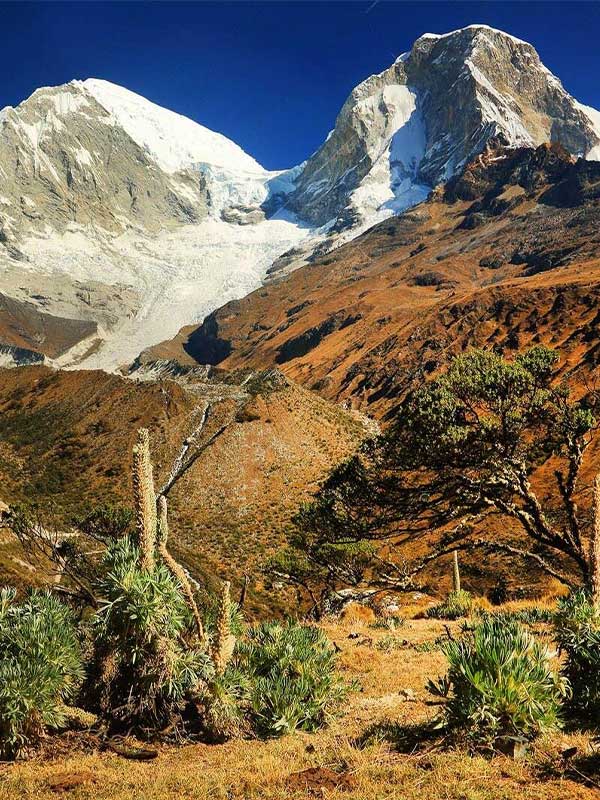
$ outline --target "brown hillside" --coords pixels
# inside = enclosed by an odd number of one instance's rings
[[[212,435],[225,428],[169,492],[175,549],[193,574],[239,576],[246,572],[254,576],[251,610],[256,611],[264,601],[258,569],[261,562],[279,544],[292,515],[334,464],[350,454],[366,434],[368,422],[287,381],[280,373],[259,374],[236,380],[229,376],[198,382],[178,383],[172,380],[138,382],[95,371],[63,372],[37,366],[0,371],[0,474],[3,487],[1,499],[10,504],[21,500],[38,502],[45,510],[54,507],[61,525],[68,526],[72,518],[96,502],[131,502],[130,453],[137,428],[150,427],[158,488],[162,487],[187,437],[191,437],[186,458],[194,454]],[[36,580],[26,558],[5,537],[1,564],[4,577]],[[267,602],[276,607],[279,601],[271,596]]]
[[[514,349],[538,340],[559,348],[565,357],[565,369],[574,378],[582,378],[598,364],[598,298],[600,291],[600,163],[574,160],[558,146],[543,145],[538,150],[490,148],[467,168],[463,175],[435,191],[426,203],[379,225],[344,246],[318,258],[279,281],[219,309],[198,328],[185,328],[175,340],[157,347],[154,354],[182,353],[182,359],[221,365],[228,368],[277,366],[289,377],[331,399],[350,399],[353,405],[383,416],[406,387],[437,369],[452,354],[474,344]]]

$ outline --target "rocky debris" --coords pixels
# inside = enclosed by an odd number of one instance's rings
[[[311,767],[300,772],[296,772],[289,775],[286,780],[286,784],[288,789],[293,792],[305,792],[312,795],[324,796],[330,792],[335,790],[340,791],[348,791],[356,787],[356,778],[347,772],[336,772],[329,768],[325,767]]]

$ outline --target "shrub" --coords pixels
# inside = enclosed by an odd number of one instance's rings
[[[265,736],[278,736],[298,729],[313,731],[325,724],[332,713],[347,694],[347,689],[335,671],[335,652],[321,630],[311,626],[302,626],[291,622],[284,624],[266,622],[250,628],[245,639],[239,645],[237,660],[239,667],[250,678],[250,718],[256,733]]]
[[[507,580],[504,576],[500,576],[489,591],[488,598],[492,605],[501,605],[507,602],[509,598],[509,589]]]
[[[556,637],[560,650],[566,654],[562,672],[571,685],[572,693],[569,705],[572,711],[585,718],[597,720],[600,713],[600,610],[591,603],[588,593],[579,591],[559,601],[555,619]]]
[[[484,611],[482,617],[488,617],[505,622],[509,622],[513,621],[529,625],[534,625],[542,623],[550,623],[554,621],[555,615],[552,609],[543,607],[530,606],[532,607],[511,610],[490,612]]]
[[[431,618],[447,620],[455,620],[460,618],[469,616],[473,609],[473,600],[472,596],[468,591],[462,590],[449,592],[447,599],[443,602],[427,610],[427,616]]]
[[[221,674],[216,674],[208,683],[205,690],[200,696],[197,708],[201,715],[202,727],[206,738],[213,742],[222,742],[234,737],[242,735],[249,730],[247,719],[251,685],[248,676],[239,669],[229,664]]]
[[[65,703],[71,701],[83,677],[81,650],[70,610],[53,596],[45,592],[35,591],[21,604],[14,604],[14,591],[4,589],[0,594],[0,755],[13,758],[28,745],[44,734],[47,728],[57,728],[65,723]]]
[[[207,653],[193,637],[194,619],[177,579],[162,562],[155,562],[149,569],[141,567],[138,547],[127,536],[110,545],[105,560],[105,573],[100,586],[100,593],[104,600],[95,620],[96,662],[90,693],[95,695],[100,710],[116,721],[128,724],[157,726],[172,720],[172,715],[180,709],[188,694],[212,673]]]
[[[567,681],[551,669],[548,650],[518,623],[487,618],[457,639],[448,640],[441,646],[449,662],[449,670],[445,677],[429,684],[429,691],[446,700],[444,719],[446,726],[460,736],[465,736],[475,745],[492,746],[498,737],[523,737],[530,739],[557,725],[560,703],[567,693]]]

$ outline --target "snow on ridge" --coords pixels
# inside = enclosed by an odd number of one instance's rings
[[[600,111],[577,101],[574,102],[576,106],[587,118],[590,122],[595,134],[596,134],[600,140]],[[600,160],[600,143],[589,150],[590,151],[584,155],[587,160]]]
[[[417,94],[406,85],[387,85],[381,92],[364,99],[356,105],[367,120],[382,103],[387,107],[390,118],[387,128],[390,137],[381,143],[382,149],[378,151],[370,150],[373,166],[350,197],[350,201],[361,213],[362,221],[359,229],[355,229],[342,240],[347,240],[363,230],[394,214],[398,214],[425,199],[432,188],[421,184],[417,181],[418,167],[425,153],[426,143],[425,126],[418,108]]]
[[[184,116],[164,108],[127,89],[103,80],[91,78],[84,81],[74,81],[73,84],[84,88],[108,112],[112,115],[131,138],[151,155],[161,168],[170,173],[201,163],[205,163],[235,171],[255,173],[265,173],[264,168],[240,147],[222,134],[214,132]]]
[[[442,34],[426,33],[419,37],[417,41],[424,39],[444,39],[450,37],[468,30],[484,30],[498,34],[499,34],[509,39],[518,44],[532,47],[531,44],[508,33],[485,24],[472,24],[459,29],[458,29]]]

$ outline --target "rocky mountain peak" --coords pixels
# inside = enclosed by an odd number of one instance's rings
[[[108,369],[130,362],[142,350],[207,317],[215,309],[338,247],[368,228],[425,200],[434,188],[457,175],[492,142],[512,149],[559,143],[569,155],[600,159],[600,113],[577,103],[540,60],[533,46],[480,24],[442,35],[424,34],[388,68],[362,81],[348,96],[326,141],[306,162],[288,171],[268,172],[234,142],[127,89],[96,78],[38,90],[17,107],[0,110],[0,293],[8,299],[3,319],[10,319],[11,336],[0,318],[0,344],[39,350],[60,366],[81,364]],[[593,177],[580,168],[561,186],[561,203],[595,192]],[[55,337],[61,324],[51,321],[74,320],[70,337]],[[480,173],[466,172],[465,184],[485,180]]]
[[[376,221],[408,207],[423,199],[432,187],[454,175],[495,136],[510,146],[534,146],[546,141],[560,142],[574,156],[594,156],[600,141],[600,126],[596,112],[578,103],[565,90],[560,82],[543,64],[532,45],[484,25],[475,25],[443,35],[427,33],[417,39],[410,51],[401,55],[388,69],[363,81],[350,95],[337,118],[335,128],[325,144],[306,162],[290,204],[316,224],[333,224],[336,228]]]

